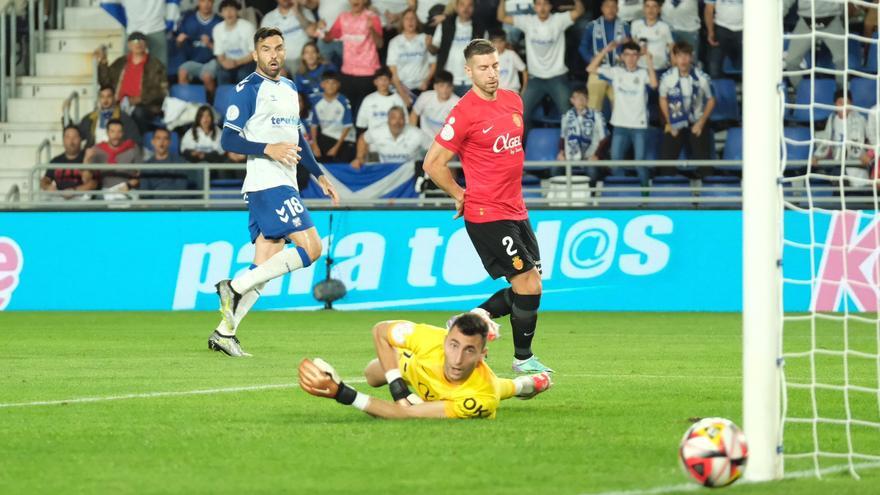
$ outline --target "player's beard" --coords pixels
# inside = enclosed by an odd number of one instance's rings
[[[491,98],[495,96],[495,95],[499,86],[497,79],[493,83],[485,82],[480,83],[475,81],[474,84],[487,96]]]
[[[273,79],[278,77],[280,73],[282,68],[282,64],[276,60],[274,61],[270,61],[265,64],[259,62],[259,67],[260,71],[264,73],[268,77]],[[273,62],[275,65],[274,69],[272,66]]]

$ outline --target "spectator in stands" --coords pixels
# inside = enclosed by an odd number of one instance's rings
[[[669,65],[669,54],[674,43],[671,28],[667,23],[659,19],[660,9],[660,0],[644,0],[644,18],[633,21],[630,28],[632,39],[642,45],[651,52],[655,71],[665,70]],[[646,68],[646,59],[642,58],[639,63],[640,67]]]
[[[216,70],[216,62],[211,63],[214,59],[214,50],[213,29],[222,22],[223,18],[213,12],[214,0],[199,0],[197,9],[185,13],[179,26],[175,41],[177,47],[183,51],[186,61],[178,69],[178,84],[187,84],[196,78],[206,81],[205,73],[209,76],[206,83],[206,91],[213,96],[214,88],[213,74]]]
[[[212,67],[215,71],[213,76],[204,70],[202,74],[206,89],[215,88],[217,84],[235,84],[255,70],[255,63],[253,59],[253,38],[255,31],[254,25],[249,21],[239,18],[240,4],[235,0],[223,0],[220,5],[220,12],[225,22],[216,25],[213,30],[214,50],[216,62]]]
[[[355,136],[351,108],[347,98],[339,92],[341,84],[337,73],[329,71],[323,74],[321,86],[324,94],[317,96],[312,96],[311,146],[316,159],[324,158],[328,161],[343,162],[350,162],[354,157],[354,148]]]
[[[684,41],[691,45],[694,51],[693,56],[693,60],[699,60],[699,52],[701,20],[699,14],[699,0],[669,0],[663,2],[661,12],[662,20],[669,24],[672,30],[672,35],[675,42]]]
[[[225,161],[225,153],[220,143],[221,133],[214,120],[214,112],[211,106],[203,105],[198,109],[195,120],[191,128],[184,134],[181,144],[181,153],[189,162],[198,162],[221,163]]]
[[[602,0],[601,7],[602,16],[590,23],[585,30],[579,46],[579,52],[584,60],[588,64],[600,53],[606,54],[601,62],[601,67],[613,67],[619,65],[620,49],[602,52],[609,44],[616,42],[615,46],[621,46],[630,36],[629,28],[627,24],[617,17],[618,9],[618,0]],[[606,96],[613,102],[614,96],[612,87],[596,73],[590,73],[587,84],[590,109],[602,111]]]
[[[142,153],[140,147],[131,139],[124,139],[123,123],[117,119],[109,120],[107,128],[108,140],[85,150],[84,163],[91,164],[105,164],[112,165],[142,163]],[[102,180],[102,187],[105,191],[105,199],[116,199],[122,194],[139,186],[139,174],[137,170],[125,169],[102,169],[100,173]]]
[[[511,17],[504,14],[504,5],[500,3],[497,12],[499,21],[513,25],[523,31],[525,35],[526,55],[527,65],[530,76],[529,82],[523,94],[523,115],[530,116],[536,105],[540,104],[544,96],[549,96],[554,102],[560,115],[568,110],[570,93],[567,81],[568,70],[565,64],[565,31],[585,11],[580,0],[576,0],[575,9],[569,12],[551,14],[551,0],[534,0],[535,14]]]
[[[303,45],[298,70],[294,77],[294,81],[299,94],[304,94],[309,97],[313,95],[320,95],[321,91],[321,77],[325,71],[337,71],[336,66],[325,62],[322,55],[318,49],[317,44],[313,41],[309,41]]]
[[[169,12],[165,0],[121,0],[126,20],[125,25],[126,33],[130,36],[135,33],[141,33],[144,37],[144,41],[150,54],[164,66],[168,67],[168,51],[166,33],[168,26],[166,21]],[[130,45],[127,52],[131,51]]]
[[[409,7],[409,1],[403,0],[370,0],[368,7],[379,15],[382,27],[387,31],[393,32],[397,30],[397,26],[400,24],[403,14]]]
[[[451,73],[454,79],[454,90],[457,95],[462,96],[470,89],[471,83],[465,73],[464,49],[472,39],[483,38],[487,30],[485,20],[473,18],[474,5],[472,0],[454,0],[454,14],[447,15],[442,22],[437,26],[428,49],[437,56],[437,68],[445,70]]]
[[[376,91],[368,95],[363,101],[357,114],[356,125],[360,133],[366,130],[383,125],[387,123],[387,113],[390,108],[396,106],[406,107],[403,100],[398,94],[391,93],[390,89],[391,83],[391,73],[387,67],[382,67],[376,73],[374,77],[374,83]]]
[[[319,20],[316,29],[317,43],[319,50],[326,61],[337,67],[341,65],[343,51],[342,42],[338,40],[333,40],[327,41],[324,36],[327,27],[332,27],[341,13],[349,10],[349,0],[320,0],[317,11]]]
[[[203,177],[201,171],[192,170],[167,169],[169,170],[151,170],[142,172],[139,179],[139,190],[155,190],[172,191],[194,189],[202,189]],[[154,132],[151,142],[153,149],[153,155],[144,163],[151,164],[176,164],[182,161],[176,151],[171,149],[171,132],[165,128],[157,128]],[[172,195],[141,195],[141,199],[165,199],[188,198],[170,194]]]
[[[167,94],[167,79],[166,68],[159,60],[148,53],[144,33],[134,32],[128,36],[129,53],[119,58],[108,66],[105,50],[100,49],[95,53],[99,60],[98,71],[99,85],[116,88],[116,97],[124,110],[131,108],[131,116],[137,124],[141,135],[152,127],[152,122],[162,111],[162,104]]]
[[[313,33],[316,25],[316,20],[312,11],[305,7],[305,0],[277,0],[277,8],[267,13],[263,18],[260,24],[261,27],[275,27],[281,30],[284,35],[286,59],[285,63],[288,74],[292,74],[298,69],[300,62],[301,47],[311,39],[309,32]]]
[[[799,18],[792,34],[796,35],[809,34],[813,32],[841,36],[845,36],[845,28],[843,24],[842,15],[847,2],[829,0],[784,0],[784,9],[788,9],[797,1],[797,14]],[[805,55],[815,42],[818,50],[820,43],[824,43],[831,53],[834,66],[841,69],[845,67],[845,43],[843,39],[834,39],[821,36],[813,40],[809,38],[791,39],[785,58],[785,70],[795,70],[799,69]],[[796,87],[801,80],[801,76],[789,76],[791,83]],[[837,79],[839,83],[843,81],[843,76],[838,74]]]
[[[596,161],[600,160],[600,156],[607,147],[609,135],[605,120],[601,112],[589,108],[587,91],[583,88],[577,88],[572,93],[570,101],[573,107],[562,116],[561,125],[560,151],[557,160],[579,161],[583,160]],[[586,173],[594,184],[599,180],[599,168],[595,166],[586,167]]]
[[[419,92],[427,91],[436,69],[436,59],[426,50],[429,43],[429,36],[421,32],[421,28],[415,10],[410,8],[404,11],[402,15],[402,32],[391,40],[388,46],[387,65],[391,72],[393,85],[407,108],[411,106]]]
[[[505,16],[514,18],[523,15],[532,15],[535,13],[533,0],[504,0],[499,3],[503,3]],[[524,34],[520,29],[511,24],[502,23],[502,30],[506,35],[506,39],[512,46],[521,46]]]
[[[490,35],[490,39],[498,52],[499,56],[498,80],[500,88],[510,90],[522,94],[528,86],[528,71],[525,64],[517,53],[513,50],[508,48],[507,36],[503,30],[495,30]]]
[[[121,110],[120,106],[116,103],[113,87],[109,86],[102,86],[99,91],[96,109],[84,117],[79,124],[80,135],[86,140],[86,147],[91,147],[100,142],[107,141],[107,123],[112,119],[118,119],[123,123],[124,133],[124,139],[131,139],[138,143],[142,140],[137,125],[131,117]]]
[[[643,4],[644,6],[644,0],[620,0],[619,4],[619,15],[621,20],[627,23],[631,23],[638,19],[643,18],[644,14]]]
[[[351,163],[352,168],[359,169],[367,162],[368,153],[377,153],[379,162],[386,163],[404,163],[422,158],[430,143],[422,131],[415,127],[406,123],[406,117],[404,107],[396,106],[388,110],[386,123],[368,130],[358,140],[356,157]]]
[[[633,160],[644,160],[646,156],[646,147],[648,120],[648,89],[657,89],[658,83],[651,59],[651,52],[646,50],[642,51],[637,43],[631,41],[624,44],[621,56],[625,66],[601,66],[607,55],[616,48],[616,42],[611,43],[595,56],[588,68],[589,74],[598,74],[612,84],[615,94],[612,112],[611,123],[614,128],[611,147],[611,159],[615,161],[624,160],[631,145],[633,147]],[[643,187],[648,185],[650,174],[646,167],[636,167],[636,172]],[[647,60],[647,68],[640,68],[638,62],[641,53]],[[621,175],[623,168],[615,167],[612,171],[612,175]]]
[[[816,133],[817,142],[812,160],[814,166],[819,165],[819,160],[833,160],[834,164],[822,166],[831,175],[841,174],[841,162],[851,160],[861,160],[860,165],[847,165],[843,168],[845,176],[868,180],[870,170],[873,160],[866,158],[864,142],[874,138],[870,135],[877,131],[868,132],[866,119],[859,113],[852,110],[852,95],[848,92],[845,99],[842,89],[835,94],[835,106],[839,109],[828,117],[826,125],[823,130]],[[850,183],[854,185],[866,185],[863,183]]]
[[[742,40],[743,18],[743,0],[705,0],[704,19],[707,31],[707,41],[710,46],[708,61],[710,77],[718,79],[722,77],[723,65],[724,58],[729,57],[735,67],[742,67]]]
[[[44,191],[89,191],[97,189],[98,185],[97,177],[92,171],[76,169],[48,169],[40,182],[40,188]],[[82,142],[79,130],[74,125],[69,125],[63,129],[63,153],[51,159],[50,163],[57,164],[82,164],[84,160],[84,153],[81,148]],[[78,193],[62,196],[66,199],[71,199],[75,197],[83,197]]]
[[[410,124],[419,126],[428,139],[433,139],[440,131],[448,115],[460,98],[453,93],[453,75],[447,71],[441,70],[434,75],[433,89],[420,94],[413,107],[410,116]]]
[[[357,112],[364,97],[372,91],[372,81],[376,72],[380,67],[378,49],[383,45],[383,33],[379,17],[372,11],[367,9],[368,0],[350,0],[351,11],[341,13],[324,37],[325,41],[338,40],[343,41],[343,53],[340,79],[342,91],[350,100],[354,111]],[[318,26],[321,30],[325,25],[319,20]]]
[[[666,123],[661,143],[661,160],[674,160],[679,158],[682,148],[687,149],[687,158],[694,160],[709,160],[713,158],[713,142],[707,125],[711,114],[715,106],[715,101],[709,76],[693,65],[693,48],[686,42],[677,42],[673,49],[673,66],[662,75],[659,86],[660,99],[659,104],[662,116]],[[698,171],[698,175],[707,175],[709,168],[702,167]],[[691,175],[692,171],[687,169],[678,169],[686,175]]]

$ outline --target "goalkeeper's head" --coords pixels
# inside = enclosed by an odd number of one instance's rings
[[[456,318],[447,334],[444,345],[444,373],[447,380],[453,383],[461,383],[468,379],[476,367],[485,357],[487,353],[487,344],[489,328],[486,322],[481,316],[471,313],[466,313]]]

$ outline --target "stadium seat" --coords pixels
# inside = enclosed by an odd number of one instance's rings
[[[867,57],[863,66],[863,71],[876,74],[878,69],[878,47],[877,43],[869,43]],[[878,34],[876,31],[873,35],[874,40],[878,39]]]
[[[859,107],[869,109],[873,107],[877,101],[877,83],[875,80],[863,78],[854,78],[850,80],[849,89],[853,100],[853,104]]]
[[[215,179],[210,181],[210,195],[211,199],[242,199],[241,189],[243,182],[237,179]]]
[[[203,104],[204,103],[208,103],[204,86],[192,84],[176,84],[171,86],[170,96],[190,102]]]
[[[851,38],[848,42],[848,69],[867,72],[863,59],[864,51],[864,45],[859,41]]]
[[[599,196],[603,198],[616,197],[641,197],[640,184],[638,177],[616,176],[608,176],[603,179],[599,192]]]
[[[560,128],[535,128],[528,132],[525,150],[525,161],[551,161],[556,159],[559,150]]]
[[[784,136],[786,139],[785,147],[786,151],[786,159],[788,162],[800,160],[808,160],[810,157],[810,151],[811,129],[807,127],[784,127]],[[786,168],[795,169],[802,168],[805,166],[788,166],[787,164]],[[796,141],[790,143],[788,140]]]
[[[804,105],[812,102],[830,105],[834,105],[834,96],[836,89],[836,81],[833,79],[816,79],[812,81],[808,78],[802,79],[797,88],[795,103]],[[792,109],[789,114],[788,119],[795,122],[806,123],[810,123],[810,109],[805,108],[803,109]],[[813,107],[813,122],[817,123],[825,121],[832,112],[830,109],[818,108]],[[813,81],[815,84],[815,99],[812,94],[812,87]]]
[[[225,118],[226,110],[230,104],[232,96],[235,90],[235,84],[226,84],[224,85],[219,85],[216,90],[214,101],[214,106],[220,117],[221,123]]]
[[[171,139],[170,153],[174,154],[179,154],[180,150],[180,137],[176,132],[170,131]],[[143,147],[147,150],[153,152],[152,139],[154,132],[151,131],[144,134],[143,139]]]
[[[728,75],[741,76],[742,74],[742,69],[741,65],[736,65],[730,57],[725,57],[723,61],[722,70],[723,73]]]
[[[532,110],[531,121],[540,125],[547,127],[559,127],[561,124],[561,116],[554,103],[542,101]]]
[[[740,178],[731,176],[708,176],[702,179],[702,185],[700,192],[700,197],[725,198],[732,198],[728,201],[716,201],[704,203],[700,206],[707,208],[739,206],[741,192],[729,190],[740,186]]]
[[[742,160],[742,145],[743,147],[742,139],[743,139],[741,126],[727,129],[727,137],[724,146],[722,157],[723,160]]]
[[[663,176],[652,179],[650,197],[682,198],[682,201],[674,201],[664,202],[663,206],[693,206],[693,202],[684,198],[693,198],[693,193],[690,187],[690,180],[683,176]]]
[[[728,121],[740,121],[740,112],[736,89],[736,82],[730,79],[716,79],[711,82],[716,104],[713,112],[710,117],[711,122]]]

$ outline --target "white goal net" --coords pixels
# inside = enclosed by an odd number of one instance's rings
[[[878,42],[876,30],[877,3],[864,1],[816,0],[797,2],[798,16],[788,15],[784,37],[786,49],[783,76],[788,81],[779,88],[787,93],[780,118],[784,127],[779,187],[782,202],[782,324],[780,362],[782,423],[780,443],[786,472],[800,471],[813,472],[818,476],[835,471],[848,471],[857,478],[864,469],[880,467],[880,223],[876,157],[880,151],[880,129],[878,122]],[[809,4],[810,15],[804,16],[803,4]]]

